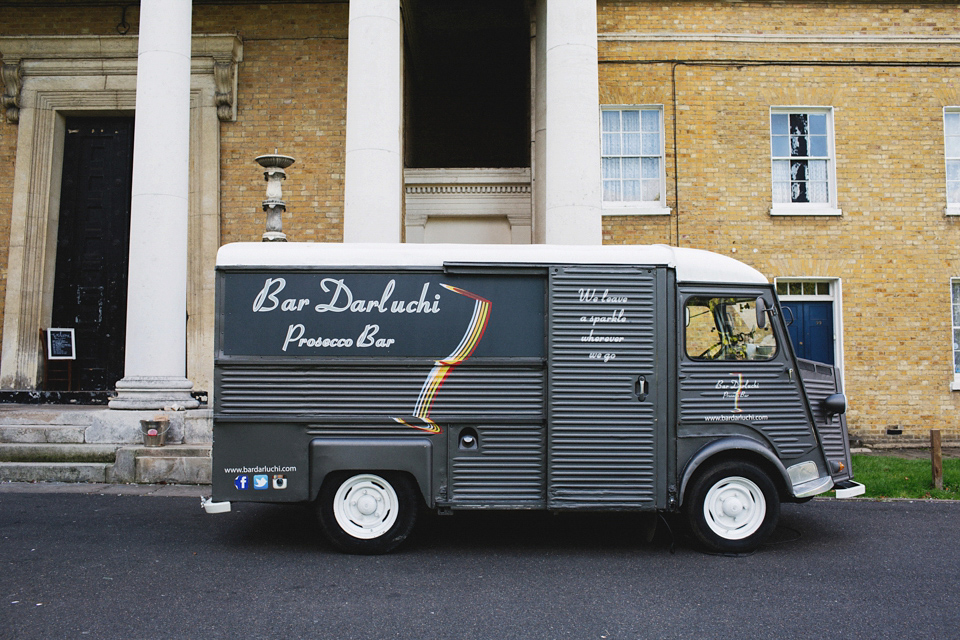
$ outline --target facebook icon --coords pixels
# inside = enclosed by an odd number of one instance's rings
[[[248,475],[241,475],[236,477],[234,482],[236,489],[240,490],[244,490],[248,489]]]

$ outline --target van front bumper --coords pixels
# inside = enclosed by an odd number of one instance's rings
[[[799,484],[792,485],[793,496],[797,499],[802,499],[812,497],[818,495],[827,491],[834,487],[834,482],[832,477],[828,476],[824,476]]]

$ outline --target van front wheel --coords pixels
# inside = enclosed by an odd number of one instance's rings
[[[325,533],[335,547],[344,552],[358,554],[380,554],[390,552],[402,543],[412,531],[416,520],[418,504],[415,485],[407,476],[400,474],[387,474],[361,473],[340,475],[327,479],[322,486],[317,502],[317,514]]]
[[[776,528],[780,509],[779,497],[775,486],[766,473],[754,464],[747,462],[729,461],[716,466],[697,477],[689,492],[685,508],[690,527],[697,540],[708,550],[723,553],[742,553],[755,550]]]

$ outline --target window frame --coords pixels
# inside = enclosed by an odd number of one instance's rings
[[[797,105],[793,106],[770,106],[768,119],[769,133],[770,175],[769,181],[771,202],[770,216],[842,216],[842,211],[838,206],[836,179],[836,152],[834,136],[834,108],[830,106],[812,106]],[[813,114],[826,116],[826,134],[827,156],[796,156],[800,158],[825,158],[827,165],[827,203],[813,203],[775,202],[775,188],[774,184],[775,162],[789,160],[792,156],[774,155],[774,139],[773,118],[779,114]]]
[[[683,302],[683,313],[685,317],[682,344],[682,351],[685,358],[690,361],[700,363],[761,362],[770,362],[779,358],[783,348],[779,332],[770,321],[764,327],[752,326],[742,318],[742,313],[740,320],[750,330],[749,334],[735,333],[735,327],[731,333],[719,332],[710,302],[715,301],[729,307],[731,303],[735,305],[756,305],[756,296],[711,292],[686,296]],[[716,342],[699,354],[691,353],[690,348],[695,338],[717,331]],[[700,327],[694,328],[694,319],[707,313],[711,314],[710,323],[714,326],[704,333]],[[761,355],[759,352],[766,337],[772,338],[771,350]],[[698,316],[692,316],[691,309],[695,306],[709,309]],[[756,342],[753,333],[758,331],[766,335]],[[730,357],[727,350],[731,353],[739,352],[745,357]],[[706,355],[715,348],[719,348],[715,355]],[[737,340],[748,335],[751,340]],[[750,306],[755,317],[756,307]],[[750,355],[750,347],[754,348],[754,353]],[[730,315],[725,315],[726,319],[731,319]]]
[[[666,169],[664,108],[661,104],[624,105],[600,105],[600,128],[601,198],[602,215],[669,215],[672,211],[666,204]],[[603,150],[603,116],[605,112],[614,111],[633,111],[657,111],[659,121],[659,147],[657,156],[660,161],[659,178],[659,187],[660,199],[653,201],[636,200],[630,201],[608,201],[603,199],[603,174],[602,165],[605,157],[624,157],[622,156],[605,156]]]
[[[945,106],[943,110],[943,120],[945,187],[946,215],[953,216],[960,216],[960,174],[957,180],[950,180],[950,165],[952,161],[960,165],[960,106]],[[948,127],[947,120],[948,115],[954,115],[957,119],[957,133],[951,134]],[[957,201],[951,203],[951,182],[957,182]],[[950,155],[950,137],[957,139],[956,155]]]

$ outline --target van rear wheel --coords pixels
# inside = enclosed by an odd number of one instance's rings
[[[777,489],[767,474],[755,464],[743,461],[728,461],[711,468],[697,477],[690,490],[685,505],[685,510],[691,530],[699,543],[709,551],[724,553],[741,553],[753,551],[775,530],[779,516],[780,506]]]
[[[334,546],[342,552],[357,554],[380,554],[390,552],[402,543],[412,531],[416,521],[418,506],[415,483],[408,477],[402,474],[372,473],[349,473],[327,478],[322,487],[316,505],[318,518],[326,535]]]

